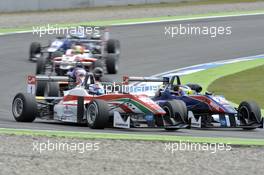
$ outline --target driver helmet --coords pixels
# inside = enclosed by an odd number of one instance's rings
[[[89,92],[93,94],[99,95],[103,95],[105,91],[104,90],[103,86],[97,83],[95,84],[93,84],[89,85]]]
[[[186,86],[179,86],[179,91],[181,94],[182,95],[188,95],[186,96],[190,95],[194,95],[194,92],[190,87]]]
[[[83,62],[77,61],[75,65],[76,68],[84,68],[83,64],[81,63]]]
[[[83,47],[79,45],[75,45],[74,47],[73,45],[72,51],[73,49],[73,54],[83,54],[85,50],[84,47]]]
[[[94,68],[93,73],[96,80],[98,80],[102,77],[104,73],[103,68],[99,67],[95,67],[97,68]]]
[[[81,85],[84,81],[86,73],[86,71],[84,69],[80,68],[75,71],[76,83],[77,85]]]

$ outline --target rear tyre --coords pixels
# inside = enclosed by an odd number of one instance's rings
[[[109,54],[106,59],[106,65],[107,73],[110,74],[116,74],[118,71],[118,56],[115,54]]]
[[[36,57],[36,54],[40,54],[41,56],[41,44],[37,42],[33,42],[32,44],[31,42],[29,53],[29,60],[32,61],[34,60],[32,59]]]
[[[87,122],[87,124],[90,128],[95,129],[103,129],[108,125],[109,117],[109,107],[107,103],[103,100],[99,100],[97,99],[88,104],[86,112]]]
[[[45,93],[44,91],[44,96],[49,97],[59,97],[60,95],[60,88],[58,83],[56,82],[49,82],[46,84]]]
[[[120,41],[118,40],[113,39],[109,39],[107,42],[107,53],[114,54],[120,54]]]
[[[33,95],[25,93],[19,93],[14,97],[12,105],[12,112],[14,117],[16,121],[21,122],[32,122],[35,120],[37,113],[37,103]]]
[[[47,82],[43,81],[37,81],[36,86],[36,94],[35,92],[36,96],[44,96],[46,85],[47,87]]]
[[[41,74],[45,74],[46,66],[45,68],[46,64],[46,59],[44,57],[40,57],[37,59],[36,68],[36,75]]]
[[[163,105],[162,106],[163,109],[166,113],[164,117],[165,122],[168,124],[174,126],[172,125],[176,122],[182,122],[186,123],[188,119],[187,109],[186,105],[183,101],[179,100],[171,100],[173,101],[168,101]],[[166,130],[177,130],[177,128],[167,128],[165,127]]]
[[[94,62],[93,65],[93,69],[99,68],[103,70],[104,66],[101,60],[98,60]]]
[[[252,101],[245,101],[241,102],[238,108],[238,114],[240,117],[241,123],[244,125],[249,125],[256,123],[260,123],[261,121],[261,112],[260,108],[257,104],[256,102]],[[256,129],[256,128],[252,126],[252,128],[250,127],[243,128],[243,129],[248,130]]]

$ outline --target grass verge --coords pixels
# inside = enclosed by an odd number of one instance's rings
[[[231,75],[250,69],[255,68],[259,66],[263,67],[264,63],[264,58],[260,58],[258,59],[249,61],[245,61],[236,63],[228,64],[214,68],[202,71],[187,75],[183,76],[182,79],[183,83],[195,83],[199,84],[204,88],[204,92],[208,90],[216,93],[225,95],[228,99],[232,101],[234,98],[229,99],[230,95],[233,95],[231,93],[227,94],[223,91],[214,91],[218,89],[207,88],[212,84],[212,83],[218,79],[220,79],[225,77]],[[241,81],[248,82],[254,79],[257,84],[260,80],[262,83],[263,77],[260,76],[263,75],[263,68],[261,73],[257,75],[253,74],[251,74],[251,76],[246,78],[246,77],[241,80]],[[242,98],[246,99],[251,98],[250,94],[243,94],[241,90],[240,89],[243,87],[239,87],[239,92],[238,91],[238,86],[233,88],[233,93],[236,94],[240,94]],[[251,92],[253,93],[257,92],[259,93],[263,92],[263,83],[262,84],[260,83],[256,88],[252,86],[249,90],[253,88],[255,90]],[[228,87],[232,87],[233,80],[231,80],[228,85],[226,84],[222,84],[222,88]],[[262,114],[264,114],[264,110],[262,110]],[[242,85],[244,86],[243,88],[249,87]],[[262,99],[262,103],[260,104],[263,104],[263,97]],[[261,99],[257,98],[255,98],[259,100]],[[237,100],[233,102],[238,102]],[[258,70],[258,72],[260,71],[262,70]],[[238,78],[237,81],[239,81]]]
[[[121,25],[128,24],[141,23],[152,22],[173,21],[190,20],[201,19],[205,18],[222,17],[234,16],[247,15],[264,14],[264,10],[256,10],[254,11],[245,11],[225,12],[215,13],[199,14],[193,15],[173,16],[166,16],[151,18],[145,18],[125,19],[109,20],[82,22],[83,23],[59,24],[50,24],[50,28],[53,27],[57,28],[68,27],[74,27],[83,25],[92,26],[102,26]],[[1,28],[0,30],[0,34],[4,34],[18,32],[32,32],[33,28],[33,26],[24,26],[26,27],[10,28]],[[36,25],[35,28],[40,27],[45,27]]]
[[[103,139],[124,140],[147,141],[151,141],[174,142],[180,142],[211,143],[222,143],[236,145],[247,146],[251,145],[258,146],[264,146],[264,140],[262,139],[257,139],[223,138],[218,138],[202,137],[180,136],[157,135],[152,135],[130,134],[120,134],[92,132],[79,132],[57,131],[53,131],[33,130],[35,131],[30,130],[10,129],[0,128],[0,134],[19,135],[35,136],[56,137],[68,138],[87,139]]]
[[[216,80],[209,85],[208,90],[217,94],[225,94],[226,98],[238,104],[245,99],[252,100],[256,101],[260,106],[260,107],[264,109],[264,80],[263,76],[264,72],[264,65],[257,67],[240,72],[230,75],[222,77]],[[238,91],[239,88],[239,93]]]
[[[264,65],[264,58],[261,58],[257,59],[248,61],[244,61],[235,63],[227,64],[214,68],[209,69],[186,75],[182,76],[182,79],[183,83],[197,83],[201,85],[204,87],[204,91],[206,91],[211,83],[217,79],[225,76],[233,74],[249,69],[254,68],[259,66]]]

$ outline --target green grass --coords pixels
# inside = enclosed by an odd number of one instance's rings
[[[225,138],[221,138],[199,137],[183,136],[153,135],[130,134],[116,134],[110,133],[88,132],[79,132],[57,131],[52,131],[32,130],[10,129],[0,128],[0,134],[19,135],[35,136],[54,137],[66,138],[89,139],[100,139],[123,140],[146,141],[151,141],[174,142],[184,142],[207,143],[222,143],[236,145],[243,145],[247,146],[251,145],[260,146],[264,146],[264,140],[262,139],[255,139]],[[177,132],[174,133],[177,134]]]
[[[203,88],[203,92],[207,91],[211,91],[216,93],[217,94],[221,94],[225,96],[229,100],[238,104],[233,104],[237,106],[241,100],[238,100],[233,101],[233,98],[229,98],[231,97],[230,95],[232,94],[227,94],[224,92],[218,92],[213,89],[209,89],[208,87],[216,80],[230,75],[230,76],[237,73],[260,66],[264,65],[264,59],[262,58],[254,60],[239,62],[225,65],[210,69],[183,76],[182,79],[183,83],[195,83],[200,84]],[[262,69],[262,74],[255,75],[253,74],[250,76],[257,78],[257,77],[261,79],[262,80],[256,80],[262,82],[262,87],[260,82],[257,90],[255,89],[253,90],[259,93],[263,92],[263,87],[262,89],[263,83],[263,77],[259,77],[264,74]],[[236,89],[236,93],[242,94],[241,95],[241,99],[243,98],[243,100],[247,99],[248,95],[246,94],[240,93],[240,87]],[[263,103],[263,98],[262,99],[257,97],[256,101],[260,102],[260,104],[264,104]],[[249,82],[250,80],[246,78],[242,80],[246,82],[248,81]],[[262,114],[264,114],[263,106],[263,105],[262,106]],[[232,80],[228,83],[232,84]],[[222,87],[226,86],[223,83]],[[263,97],[263,93],[262,96]]]
[[[256,101],[260,106],[260,107],[264,109],[264,65],[234,74],[222,77],[216,80],[211,84],[209,85],[208,90],[217,94],[224,94],[226,98],[238,104],[242,101],[247,99]]]
[[[182,76],[182,79],[183,83],[196,83],[202,85],[203,89],[204,87],[204,93],[207,89],[208,91],[208,86],[214,81],[219,78],[246,70],[252,68],[259,66],[264,64],[264,59],[255,59],[257,60],[245,61],[236,63],[228,64],[214,68],[198,72]]]
[[[264,10],[256,10],[252,11],[243,11],[225,12],[213,13],[201,14],[191,15],[171,16],[165,16],[150,18],[142,18],[126,19],[106,20],[90,21],[78,23],[57,24],[53,24],[54,27],[73,27],[82,25],[93,26],[107,26],[124,24],[133,23],[147,22],[160,21],[164,21],[171,20],[175,21],[195,19],[205,18],[209,17],[220,16],[230,16],[254,14],[264,14]],[[16,32],[25,31],[32,31],[32,27],[34,26],[20,26],[22,27],[12,28],[0,28],[0,34]],[[36,24],[34,27],[43,27]]]

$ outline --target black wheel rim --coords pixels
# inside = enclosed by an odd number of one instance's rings
[[[250,118],[250,114],[247,108],[245,107],[241,107],[240,110],[240,114],[243,119],[246,125],[247,123],[248,125]]]
[[[163,109],[166,113],[165,116],[169,118],[172,118],[171,111],[167,106],[164,106]]]
[[[21,115],[23,111],[24,106],[23,101],[21,98],[16,98],[13,103],[13,108],[12,108],[14,116],[17,118],[17,117],[21,116]]]
[[[93,104],[90,104],[87,110],[87,122],[89,125],[93,125],[95,121],[98,114],[98,109],[96,104],[92,103]]]

